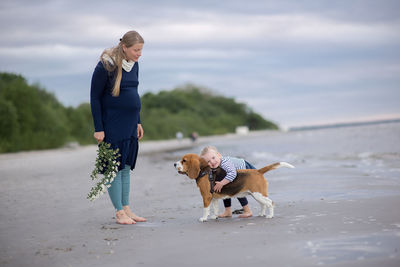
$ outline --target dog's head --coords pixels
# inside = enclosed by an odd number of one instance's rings
[[[187,154],[183,156],[181,160],[174,163],[174,166],[178,172],[178,173],[182,174],[186,174],[189,178],[194,179],[196,179],[199,175],[201,170],[208,167],[208,165],[206,161],[202,158],[196,154]]]

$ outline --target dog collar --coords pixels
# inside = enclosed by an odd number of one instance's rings
[[[196,181],[200,178],[204,176],[210,172],[207,170],[207,167],[205,170],[201,171],[196,179]]]
[[[210,193],[214,193],[213,187],[215,186],[215,174],[213,169],[210,169],[206,168],[205,170],[201,171],[196,179],[196,182],[198,182],[198,178],[199,179],[207,174],[209,175],[210,189]]]

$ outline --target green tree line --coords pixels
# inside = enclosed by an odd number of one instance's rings
[[[84,103],[76,107],[66,107],[58,101],[56,97],[37,84],[29,85],[23,76],[10,73],[0,73],[0,153],[17,151],[55,148],[63,146],[68,142],[77,142],[82,145],[95,143],[93,136],[93,125],[90,107],[90,103]],[[233,132],[238,125],[247,125],[251,130],[266,129],[278,129],[277,125],[266,120],[243,104],[237,102],[233,99],[214,94],[210,91],[190,85],[183,88],[177,88],[171,91],[162,91],[156,94],[152,93],[145,93],[141,98],[142,104],[141,119],[145,132],[144,139],[149,140],[175,138],[175,134],[179,131],[188,136],[191,132],[196,132],[200,135],[212,135]]]
[[[156,94],[150,93],[146,93],[141,97],[142,103],[141,119],[145,132],[145,136],[151,139],[161,139],[174,138],[178,131],[182,132],[185,136],[189,136],[193,132],[197,132],[200,136],[222,134],[233,132],[237,126],[246,125],[250,130],[271,129],[278,129],[278,125],[266,120],[261,116],[253,111],[244,104],[236,102],[233,98],[229,98],[212,93],[210,90],[192,85],[188,85],[182,88],[177,88],[171,91],[162,91]]]

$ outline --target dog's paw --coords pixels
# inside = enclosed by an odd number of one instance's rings
[[[210,216],[210,219],[214,219],[212,220],[218,219],[218,216],[217,215],[214,215]]]
[[[198,220],[201,222],[206,222],[207,220],[207,218],[202,217]]]
[[[265,217],[268,219],[271,219],[275,216],[271,215],[266,215]]]

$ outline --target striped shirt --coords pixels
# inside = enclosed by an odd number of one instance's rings
[[[237,174],[236,170],[243,169],[245,169],[245,163],[244,159],[237,158],[231,157],[222,157],[220,167],[226,171],[226,174],[225,179],[229,180],[231,182],[235,179]]]

